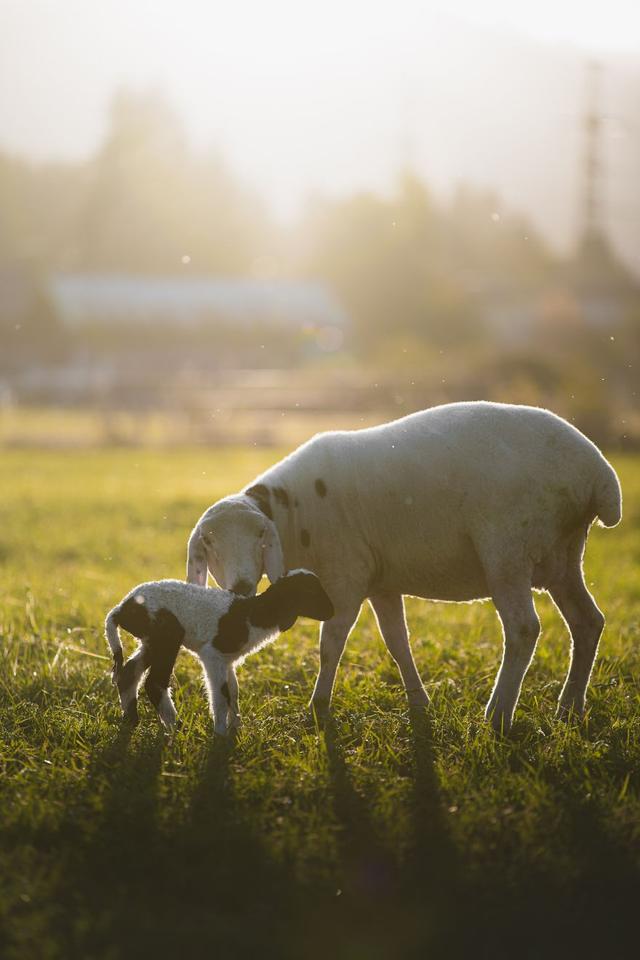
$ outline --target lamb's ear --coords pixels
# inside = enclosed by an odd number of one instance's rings
[[[264,570],[271,583],[274,583],[284,575],[284,563],[281,545],[279,535],[274,523],[268,519],[262,541]]]
[[[187,582],[202,586],[206,586],[208,569],[207,568],[207,559],[203,541],[200,533],[199,524],[196,524],[191,534],[188,542],[187,565]]]

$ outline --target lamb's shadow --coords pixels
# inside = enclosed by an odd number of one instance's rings
[[[186,819],[168,838],[167,857],[180,881],[174,892],[179,901],[180,923],[176,925],[180,932],[172,946],[187,956],[211,955],[288,957],[291,952],[292,933],[297,914],[298,886],[285,864],[278,861],[267,851],[263,838],[256,833],[250,806],[239,800],[234,790],[231,765],[236,749],[234,741],[215,738],[206,744]],[[164,951],[174,938],[169,935],[164,938]]]
[[[134,738],[129,727],[123,725],[93,757],[85,777],[84,790],[70,802],[67,814],[54,833],[45,839],[52,871],[56,874],[56,899],[52,924],[56,937],[69,956],[88,956],[111,950],[115,957],[125,948],[139,948],[153,922],[144,907],[149,881],[158,867],[156,835],[157,782],[161,766],[164,738],[159,731],[154,735]],[[85,798],[90,798],[91,808],[87,808]]]
[[[248,813],[235,797],[229,769],[234,744],[215,739],[200,745],[202,756],[185,815],[180,823],[163,822],[159,815],[159,781],[166,736],[159,730],[151,735],[141,729],[133,733],[124,726],[94,758],[87,774],[88,796],[101,797],[86,835],[79,837],[73,826],[80,812],[75,806],[54,842],[64,862],[57,885],[61,903],[57,935],[70,956],[161,956],[181,954],[189,957],[226,954],[236,957],[257,955],[288,957],[292,915],[296,917],[296,885],[286,869],[271,858],[252,829]],[[74,916],[92,917],[91,926],[76,927]]]

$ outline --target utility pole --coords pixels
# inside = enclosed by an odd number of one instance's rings
[[[582,230],[581,245],[585,251],[601,250],[607,245],[602,222],[603,213],[602,192],[602,160],[601,156],[602,120],[600,109],[600,98],[602,67],[598,61],[588,61],[587,66],[587,79],[585,112],[583,116],[584,146],[583,169]]]

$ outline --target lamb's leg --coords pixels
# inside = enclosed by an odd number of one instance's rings
[[[238,697],[239,691],[234,665],[232,664],[227,667],[227,690],[229,695],[228,702],[227,720],[229,727],[236,729],[240,726],[241,722]]]
[[[403,599],[402,595],[377,594],[370,598],[380,631],[388,649],[399,669],[410,706],[424,706],[430,702],[417,670],[410,647]]]
[[[322,717],[327,715],[338,665],[348,637],[357,619],[362,601],[357,603],[337,610],[334,617],[322,624],[320,632],[320,668],[311,700],[310,705],[317,716]]]
[[[231,696],[227,697],[227,693],[231,694],[231,690],[228,686],[228,663],[224,656],[214,648],[207,645],[205,649],[199,653],[203,666],[211,713],[214,723],[214,733],[223,736],[227,734],[228,727],[227,718]]]
[[[184,635],[184,630],[175,616],[168,611],[161,610],[156,617],[149,644],[150,656],[150,669],[145,682],[145,690],[156,709],[163,724],[169,731],[173,728],[176,718],[176,712],[169,688],[171,676]]]
[[[503,626],[504,642],[503,658],[485,714],[497,732],[509,732],[523,680],[532,658],[540,631],[540,624],[533,601],[530,582],[522,581],[502,582],[494,587],[492,596]]]
[[[148,647],[144,643],[133,656],[129,658],[120,670],[114,680],[117,687],[124,718],[135,726],[139,720],[137,708],[137,699],[139,686],[143,675],[150,663]]]
[[[584,583],[581,563],[571,565],[562,582],[548,588],[551,596],[562,615],[570,631],[572,644],[570,667],[560,696],[557,715],[562,718],[568,716],[572,711],[581,716],[584,710],[586,692],[604,624],[604,617]]]

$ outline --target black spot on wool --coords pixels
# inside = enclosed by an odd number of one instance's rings
[[[231,700],[229,688],[226,681],[222,684],[221,689],[222,693],[226,700],[228,705],[230,705]]]
[[[287,510],[289,507],[289,497],[287,491],[282,487],[274,487],[273,492],[277,502],[283,507]]]
[[[308,530],[303,528],[300,535],[301,542],[303,547],[309,547],[311,542],[311,538]]]
[[[143,639],[150,636],[152,628],[152,621],[145,604],[137,601],[134,597],[129,597],[120,607],[116,615],[116,623],[134,636],[139,639]]]
[[[282,578],[257,597],[245,598],[238,597],[233,600],[227,612],[220,619],[216,636],[212,640],[212,645],[221,652],[227,654],[237,654],[248,641],[250,625],[263,629],[277,629],[281,632],[288,630],[296,621],[298,614],[295,601],[286,578]]]
[[[145,682],[145,689],[152,703],[157,709],[162,693],[168,688],[177,656],[185,634],[184,628],[175,615],[165,608],[161,608],[154,617],[149,644],[149,657],[150,669]]]
[[[320,477],[315,482],[315,488],[318,495],[319,496],[324,498],[327,493],[327,487],[324,481]]]
[[[270,498],[270,489],[264,484],[256,484],[245,491],[246,495],[255,501],[261,512],[265,514],[269,519],[273,520],[273,515]]]
[[[246,605],[249,601],[244,598],[236,598],[232,602],[227,612],[219,619],[217,635],[212,639],[212,645],[221,652],[227,654],[237,653],[246,643],[248,639],[248,611]]]

